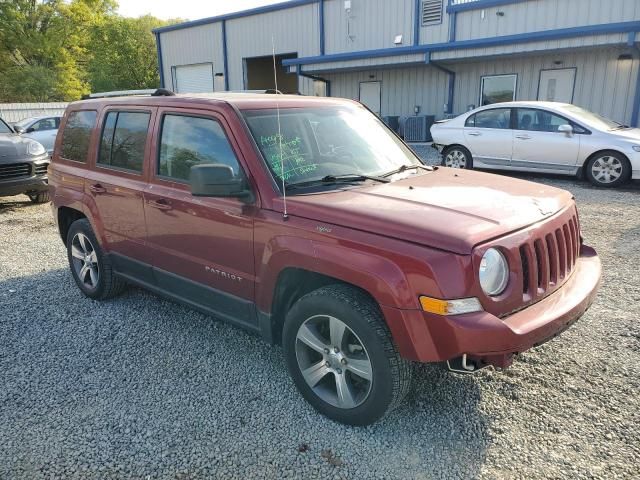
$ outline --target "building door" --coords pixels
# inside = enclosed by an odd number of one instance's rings
[[[381,81],[371,81],[369,82],[361,82],[359,92],[359,101],[365,105],[377,115],[381,114]]]
[[[208,93],[214,91],[213,67],[211,63],[202,63],[200,64],[186,65],[174,67],[174,91],[177,93]]]
[[[572,104],[576,70],[575,68],[541,70],[540,74],[538,96],[538,101],[548,101],[568,103]]]

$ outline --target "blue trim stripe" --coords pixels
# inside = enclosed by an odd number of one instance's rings
[[[158,61],[158,65],[160,81],[160,87],[165,88],[164,74],[163,65],[163,60],[160,35],[161,34],[157,33],[155,35],[156,39],[157,53]]]
[[[297,65],[312,64],[380,57],[421,53],[446,51],[453,50],[517,44],[538,41],[553,40],[611,33],[624,33],[632,31],[640,31],[640,21],[611,23],[542,31],[494,37],[416,46],[381,49],[342,53],[322,56],[306,57],[284,60],[283,65]]]
[[[320,55],[325,55],[325,19],[324,15],[325,13],[324,4],[324,0],[320,0],[318,8],[319,8],[319,45]]]
[[[530,0],[476,0],[458,4],[452,4],[447,7],[447,13],[451,13],[483,9],[500,6],[512,4],[523,3]]]
[[[228,64],[227,42],[226,27],[226,21],[222,21],[221,27],[222,33],[223,60],[224,82],[224,87],[227,92],[229,89]]]
[[[636,88],[634,98],[633,108],[631,120],[631,126],[640,127],[640,63],[638,66],[638,73],[636,83]]]
[[[420,20],[421,0],[414,0],[414,32],[413,45],[417,47],[420,43],[420,32],[421,22]]]
[[[191,21],[157,28],[151,31],[155,33],[159,33],[187,28],[214,23],[221,21],[234,19],[259,14],[272,12],[318,2],[321,0],[290,0],[279,3],[228,14]]]

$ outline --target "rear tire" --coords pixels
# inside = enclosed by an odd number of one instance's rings
[[[72,223],[68,231],[66,243],[69,263],[72,275],[78,287],[87,297],[97,300],[103,300],[117,296],[125,289],[126,283],[119,277],[115,275],[109,256],[104,253],[87,219],[79,219]]]
[[[378,306],[367,294],[354,287],[336,284],[323,287],[304,296],[296,302],[286,316],[283,333],[283,348],[288,369],[296,386],[304,398],[320,413],[336,421],[351,425],[368,425],[380,419],[402,402],[411,385],[412,364],[400,356]]]
[[[445,148],[442,154],[442,166],[453,168],[468,169],[473,169],[473,159],[471,154],[467,148],[457,145]]]
[[[596,154],[587,162],[585,170],[586,177],[594,186],[609,188],[617,187],[627,182],[631,175],[631,166],[627,158],[618,152],[612,151],[604,151]]]
[[[29,193],[27,194],[32,202],[38,204],[49,202],[50,200],[49,192],[47,191],[40,191],[42,192],[37,192]]]

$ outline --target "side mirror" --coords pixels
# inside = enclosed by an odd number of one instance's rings
[[[566,135],[570,135],[573,134],[573,128],[571,125],[567,124],[563,124],[558,127],[558,132],[565,133]]]
[[[33,127],[29,127],[26,131],[26,133],[31,133],[35,131],[35,128]]]
[[[251,192],[246,187],[246,183],[244,179],[235,177],[232,169],[230,166],[218,164],[201,164],[190,167],[190,176],[191,192],[193,196],[214,197],[221,197],[252,198]]]
[[[25,129],[22,127],[18,126],[14,126],[13,128],[16,133],[21,134],[25,133]]]

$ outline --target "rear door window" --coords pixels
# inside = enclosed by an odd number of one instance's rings
[[[70,160],[86,163],[90,142],[91,134],[96,122],[97,112],[93,110],[86,110],[82,111],[75,111],[69,114],[63,133],[61,152],[61,157]]]
[[[137,112],[109,111],[106,116],[103,127],[97,164],[114,168],[141,172],[143,168],[144,156],[150,116],[150,112]]]
[[[467,127],[501,129],[510,129],[511,113],[511,109],[507,108],[500,108],[498,109],[492,109],[479,112],[471,116],[466,120],[465,125]]]
[[[166,114],[163,120],[161,132],[159,161],[157,172],[160,176],[188,183],[191,166],[205,163],[226,165],[231,167],[236,176],[240,175],[241,170],[237,159],[220,123],[213,119],[209,118],[172,114]]]

